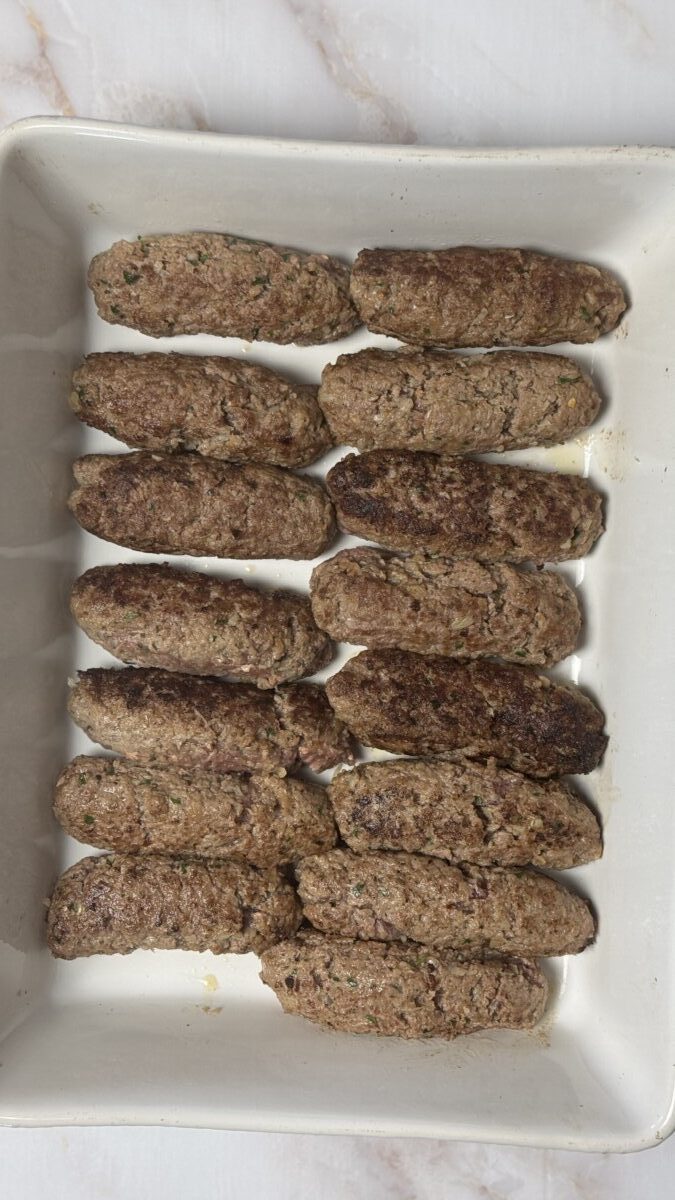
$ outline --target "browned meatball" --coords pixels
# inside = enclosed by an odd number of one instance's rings
[[[337,849],[304,859],[295,867],[304,916],[320,931],[333,935],[387,941],[413,941],[440,948],[455,948],[467,953],[488,951],[537,957],[578,953],[594,938],[595,924],[588,903],[549,877],[531,871],[478,866],[471,864],[452,865],[437,858],[420,855],[374,851],[358,855],[348,850]]]
[[[371,330],[425,346],[472,347],[507,345],[545,345],[564,341],[588,343],[615,327],[627,305],[620,283],[610,272],[589,264],[520,249],[495,249],[463,246],[430,251],[390,249],[362,250],[351,271],[351,294],[362,318]]]
[[[293,888],[277,869],[262,871],[247,864],[218,859],[123,854],[85,858],[68,869],[57,882],[48,911],[46,936],[53,956],[68,959],[99,954],[126,954],[138,949],[179,949],[220,953],[257,953],[296,932],[301,915]]]
[[[67,833],[90,846],[118,851],[192,853],[206,856],[244,859],[258,866],[270,866],[331,848],[335,841],[335,826],[325,790],[306,781],[267,775],[218,774],[198,769],[189,773],[165,767],[139,766],[122,759],[79,756],[63,769],[55,786],[54,813]]]
[[[599,763],[606,745],[603,714],[579,688],[554,682],[528,668],[482,660],[468,662],[435,656],[423,656],[400,650],[370,650],[350,659],[326,684],[326,692],[336,713],[362,742],[396,753],[415,755],[446,753],[454,757],[489,759],[536,777],[589,772]]]
[[[318,398],[336,442],[366,450],[388,448],[453,453],[497,451],[563,442],[575,436],[596,418],[601,400],[591,381],[574,361],[556,355],[507,351],[484,355],[461,356],[431,351],[390,351],[369,347],[357,354],[343,355],[324,369]]]
[[[70,716],[96,742],[133,760],[188,770],[200,768],[221,772],[262,770],[283,773],[300,761],[318,771],[353,759],[348,732],[332,711],[322,688],[307,684],[291,684],[274,691],[262,691],[250,685],[227,683],[221,680],[142,668],[108,669],[96,668],[80,673],[71,690],[68,705]]]
[[[435,759],[394,759],[383,762],[363,763],[335,775],[328,789],[342,838],[356,853],[378,849],[418,852],[456,862],[509,866],[532,865],[560,870],[596,860],[602,853],[601,830],[592,809],[563,781],[539,781],[495,766],[466,761],[456,763]]]
[[[559,576],[551,572],[521,572],[508,565],[415,556],[401,558],[367,547],[344,550],[315,568],[311,578],[312,609],[317,623],[335,638],[379,649],[397,647],[415,652],[467,657],[498,655],[510,661],[549,666],[571,654],[581,630],[581,612],[573,589]]]
[[[327,475],[327,487],[337,511],[338,523],[343,530],[380,543],[390,549],[488,561],[531,562],[561,561],[581,557],[588,553],[602,531],[602,497],[584,478],[412,451],[377,450],[358,455],[349,455],[335,465]]]
[[[313,254],[221,233],[192,233],[141,236],[135,241],[120,241],[93,258],[87,278],[100,316],[111,323],[125,325],[155,337],[202,333],[282,343],[314,344],[334,340],[352,332],[360,322],[349,296],[349,268],[325,254]]]
[[[316,627],[307,598],[285,592],[264,593],[237,579],[228,580],[181,571],[165,565],[120,564],[92,568],[76,580],[71,595],[71,612],[88,636],[125,662],[203,675],[224,675],[266,688],[310,674],[326,665],[332,654],[331,641]]]
[[[273,558],[312,559],[327,548],[335,536],[334,512],[321,484],[281,468],[259,464],[232,464],[191,454],[164,455],[147,452],[116,455],[91,455],[78,459],[73,467],[77,485],[68,500],[71,511],[83,528],[108,541],[146,552],[238,558]]]
[[[304,1017],[330,1029],[351,1033],[397,1036],[408,1039],[437,1037],[448,1039],[489,1028],[530,1029],[542,1018],[548,995],[547,981],[535,962],[518,958],[467,959],[450,951],[417,946],[336,938],[305,931],[263,952],[261,979],[275,992],[285,1012]]]
[[[74,373],[70,405],[82,421],[136,447],[154,450],[195,450],[205,456],[239,462],[259,462],[291,467],[306,466],[326,451],[333,442],[318,404],[315,387],[295,385],[263,366],[233,358],[152,353],[139,355],[120,352],[89,354]]]

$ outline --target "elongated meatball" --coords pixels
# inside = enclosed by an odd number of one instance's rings
[[[312,559],[328,547],[335,534],[334,515],[330,501],[319,483],[281,468],[257,464],[231,464],[190,454],[165,455],[140,452],[120,455],[91,455],[78,459],[73,467],[77,485],[68,500],[71,511],[83,528],[108,541],[146,552],[238,558],[273,558]]]
[[[351,293],[359,313],[369,329],[422,345],[457,347],[486,347],[504,345],[545,345],[559,342],[588,343],[615,327],[627,305],[620,283],[610,272],[589,264],[520,249],[495,249],[462,246],[436,250],[365,249],[358,256],[351,271]]]
[[[327,477],[327,488],[336,507],[339,528],[392,549],[487,561],[533,562],[560,561],[581,557],[588,553],[602,531],[602,497],[584,478],[412,451],[377,450],[358,455],[348,455],[333,467]]]
[[[495,759],[497,763],[537,777],[589,772],[599,763],[607,742],[603,714],[579,688],[554,682],[528,668],[482,660],[468,662],[434,656],[423,656],[400,650],[370,650],[354,657],[326,683],[326,692],[336,713],[363,743],[401,754],[420,755],[446,753],[455,758]]]
[[[191,853],[207,856],[243,859],[263,868],[331,848],[335,841],[335,826],[324,788],[302,780],[266,775],[218,774],[198,769],[189,773],[165,767],[139,766],[125,760],[78,756],[63,769],[55,786],[54,813],[67,833],[88,845],[116,851]]]
[[[92,568],[77,579],[71,593],[71,612],[88,636],[125,662],[202,675],[224,675],[268,688],[315,672],[331,659],[331,641],[316,627],[307,598],[284,592],[264,593],[237,579],[228,580],[178,570],[164,565],[119,564]]]
[[[489,1028],[529,1029],[541,1019],[547,1002],[548,984],[535,962],[523,959],[466,959],[450,951],[389,943],[356,941],[303,931],[291,940],[279,943],[263,952],[261,979],[275,992],[285,1012],[304,1017],[330,1029],[349,1033],[397,1036],[408,1039],[437,1037],[448,1039]]]
[[[469,864],[453,865],[428,856],[373,851],[358,855],[348,850],[337,849],[305,859],[295,867],[304,915],[319,930],[332,935],[387,941],[413,941],[440,948],[455,948],[467,953],[489,951],[535,957],[578,953],[592,940],[596,928],[588,903],[549,877],[534,872]]]
[[[119,241],[92,259],[87,277],[100,315],[105,321],[128,326],[155,337],[200,333],[282,343],[312,344],[335,340],[353,331],[360,322],[349,296],[349,268],[334,258],[220,233],[193,233],[140,236],[136,241]]]
[[[385,448],[453,453],[497,451],[563,442],[575,436],[596,418],[601,400],[593,385],[576,363],[558,355],[506,351],[485,355],[462,356],[430,351],[390,351],[369,347],[353,355],[343,355],[324,369],[318,398],[336,442],[366,450]]]
[[[416,556],[401,559],[367,546],[342,551],[314,569],[311,579],[312,608],[317,624],[328,631],[334,638],[379,649],[396,647],[421,653],[466,657],[497,655],[508,660],[544,666],[551,665],[573,652],[581,630],[581,612],[573,589],[559,576],[551,572],[522,572],[504,564],[492,564]]]
[[[333,444],[317,400],[315,387],[295,385],[263,366],[233,358],[152,353],[139,355],[120,352],[89,354],[74,373],[70,405],[82,421],[138,448],[157,450],[195,450],[205,456],[239,462],[260,462],[292,467],[309,465]]]
[[[467,761],[456,763],[441,760],[395,759],[383,762],[361,763],[351,770],[337,772],[328,788],[342,839],[356,852],[381,849],[416,852],[457,862],[507,866],[531,865],[560,870],[596,860],[602,853],[601,831],[593,811],[565,782],[536,780],[495,766]]]
[[[199,768],[222,772],[270,771],[283,774],[299,761],[318,771],[352,759],[348,732],[332,711],[322,688],[308,684],[291,684],[274,691],[261,691],[252,685],[227,683],[210,677],[189,676],[156,669],[131,668],[107,669],[96,668],[80,673],[69,694],[68,710],[72,718],[94,741],[135,761],[189,770]]]
[[[138,949],[178,949],[224,953],[259,952],[296,932],[301,917],[294,890],[277,869],[262,871],[247,864],[224,860],[166,856],[121,854],[85,858],[68,869],[57,882],[48,911],[47,940],[54,957],[70,959],[98,954],[126,954]]]

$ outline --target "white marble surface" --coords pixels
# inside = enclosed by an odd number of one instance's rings
[[[675,128],[675,7],[670,0],[570,0],[557,6],[537,0],[369,0],[32,0],[0,0],[0,126],[27,115],[60,113],[187,128],[336,139],[464,145],[673,143]],[[193,1197],[346,1200],[494,1200],[661,1199],[675,1194],[675,1140],[640,1155],[613,1157],[424,1142],[155,1130],[16,1130],[0,1129],[0,1195],[8,1200],[96,1200],[100,1199],[189,1200]]]

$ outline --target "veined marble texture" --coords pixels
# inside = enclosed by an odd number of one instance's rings
[[[297,137],[457,145],[672,143],[675,106],[675,7],[667,0],[572,0],[557,5],[535,0],[113,0],[0,0],[0,122],[4,124],[28,114],[65,114],[163,126]]]
[[[33,114],[64,114],[177,128],[312,138],[450,145],[673,144],[675,137],[675,5],[669,0],[572,0],[556,5],[539,0],[114,0],[0,0],[0,126]],[[0,1130],[0,1196],[9,1200],[137,1200],[365,1200],[666,1200],[675,1194],[675,1139],[647,1153],[620,1157],[435,1142],[116,1128],[112,1129]]]

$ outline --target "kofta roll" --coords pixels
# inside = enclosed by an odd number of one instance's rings
[[[342,530],[382,544],[389,549],[487,561],[533,562],[560,561],[582,557],[591,549],[603,530],[602,497],[587,480],[577,476],[530,470],[519,467],[411,451],[376,450],[343,458],[327,473],[327,488],[337,510],[338,524]]]
[[[420,756],[439,754],[482,760],[494,758],[498,764],[541,778],[570,773],[589,773],[599,762],[607,744],[602,711],[575,685],[555,682],[530,668],[484,660],[465,661],[398,650],[369,650],[357,655],[327,681],[326,691],[334,711],[363,743],[396,753]]]
[[[587,902],[548,876],[529,871],[467,864],[453,865],[434,857],[377,851],[357,855],[348,850],[338,849],[303,859],[295,868],[304,915],[318,930],[331,935],[383,941],[414,941],[424,945],[478,953],[486,951],[535,957],[579,953],[595,936],[595,922]]]
[[[455,763],[438,759],[394,759],[382,762],[370,762],[336,773],[327,789],[342,838],[355,853],[381,849],[423,854],[456,862],[470,862],[482,865],[519,866],[531,865],[560,870],[591,862],[602,855],[602,838],[598,820],[589,806],[564,781],[539,781],[511,771],[470,761]]]
[[[229,683],[210,677],[193,676],[160,670],[128,667],[123,669],[94,668],[80,673],[70,689],[68,713],[92,740],[134,761],[189,770],[201,768],[219,772],[269,771],[281,774],[300,762],[318,771],[353,760],[348,731],[332,711],[323,689],[312,684],[290,684],[273,691],[261,691],[252,685]]]
[[[598,414],[601,398],[581,368],[570,359],[550,354],[502,351],[484,355],[460,356],[437,351],[385,350],[370,347],[352,355],[343,355],[324,368],[318,398],[335,440],[363,451],[381,448],[424,450],[439,453],[460,453],[498,451],[565,442],[590,425]]]
[[[325,550],[335,536],[333,507],[321,485],[306,476],[299,476],[282,468],[259,464],[233,464],[192,454],[137,452],[119,455],[87,455],[74,463],[76,486],[69,499],[70,510],[84,529],[110,542],[149,553],[246,558],[312,559]]]
[[[293,888],[278,869],[260,870],[248,864],[220,859],[203,859],[179,856],[118,854],[85,858],[68,869],[58,880],[51,899],[47,919],[47,941],[53,956],[67,960],[97,954],[126,954],[138,949],[178,949],[219,953],[258,953],[293,934],[300,923],[300,908]]]
[[[541,1021],[547,1001],[548,987],[545,977],[534,961],[517,958],[468,959],[450,951],[427,947],[330,937],[304,930],[291,940],[281,942],[263,952],[261,980],[275,991],[285,1013],[302,1016],[330,1029],[349,1033],[397,1036],[408,1039],[438,1037],[448,1039],[486,1029],[529,1029]]]
[[[239,462],[257,462],[289,467],[307,466],[325,452],[333,442],[317,401],[317,388],[293,384],[268,368],[235,358],[152,353],[134,354],[120,352],[89,354],[74,373],[70,405],[81,421],[137,448],[172,451],[195,451],[208,457]]]
[[[263,592],[237,579],[224,579],[156,564],[120,564],[91,568],[74,582],[70,603],[72,615],[88,636],[124,662],[201,675],[223,675],[267,688],[310,674],[326,665],[332,654],[330,639],[316,626],[306,597],[283,591]]]
[[[55,786],[54,815],[67,833],[90,846],[113,851],[192,853],[205,856],[243,859],[261,867],[283,863],[333,847],[336,837],[335,824],[325,789],[303,780],[266,775],[221,774],[202,770],[187,772],[160,766],[137,765],[124,759],[78,756],[62,770]]]
[[[134,241],[121,240],[92,259],[87,278],[100,316],[110,323],[128,326],[148,335],[158,337],[200,333],[281,343],[311,344],[332,341],[351,333],[360,322],[349,295],[349,267],[329,255],[310,253],[222,233],[193,232],[178,234],[140,236]]]
[[[536,346],[562,342],[589,343],[615,327],[627,305],[620,282],[608,271],[590,264],[520,249],[495,249],[461,246],[438,250],[364,249],[358,256],[351,271],[351,294],[361,317],[370,330],[421,345],[453,347]]]
[[[554,572],[522,572],[508,565],[415,556],[401,558],[366,546],[345,550],[315,567],[311,579],[311,603],[316,623],[334,638],[379,649],[396,647],[416,652],[465,657],[496,655],[509,660],[548,667],[572,653],[581,630],[581,613],[574,590]]]

